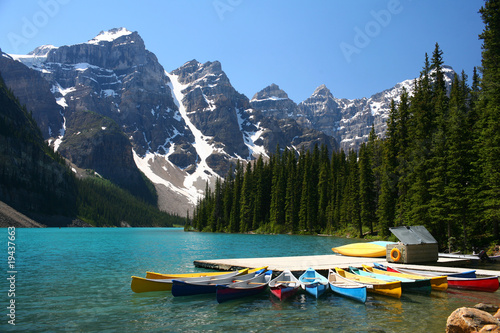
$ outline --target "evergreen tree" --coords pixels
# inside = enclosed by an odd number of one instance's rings
[[[240,206],[241,190],[243,179],[243,169],[241,164],[239,160],[237,162],[234,179],[233,194],[232,201],[232,205],[229,222],[229,232],[234,233],[239,232],[240,218]]]
[[[332,196],[333,206],[333,226],[334,230],[344,226],[345,215],[343,210],[344,206],[343,204],[344,200],[343,196],[344,194],[344,190],[348,174],[347,165],[347,161],[345,153],[342,148],[339,153],[334,155],[334,157],[332,165],[334,182],[334,187]]]
[[[462,249],[470,248],[468,237],[470,233],[470,222],[473,217],[470,213],[471,208],[470,199],[471,192],[469,188],[472,181],[471,166],[473,160],[472,149],[470,138],[473,126],[471,128],[467,120],[468,107],[467,102],[469,98],[469,89],[466,84],[466,76],[462,72],[462,81],[455,75],[450,94],[450,102],[449,119],[447,123],[449,136],[447,154],[448,165],[447,172],[447,183],[444,190],[444,195],[447,199],[447,215],[445,218],[447,225],[447,231],[448,241],[453,238],[462,239]]]
[[[286,184],[286,178],[285,169],[283,165],[284,156],[288,153],[285,151],[283,155],[279,152],[279,147],[278,147],[276,155],[274,156],[275,162],[273,166],[273,172],[271,196],[270,217],[270,221],[272,232],[280,233],[283,232],[283,228],[285,223],[285,206]]]
[[[438,236],[447,234],[447,220],[449,215],[447,199],[445,191],[448,181],[448,155],[447,151],[449,142],[448,141],[448,98],[446,94],[446,88],[442,71],[442,52],[439,48],[437,42],[433,55],[431,68],[433,69],[433,84],[434,124],[430,133],[432,140],[429,157],[427,157],[428,189],[429,196],[428,211],[430,232]]]
[[[382,176],[379,203],[376,211],[380,227],[380,234],[386,237],[389,233],[389,227],[394,226],[395,214],[395,209],[397,198],[397,184],[396,171],[398,150],[397,147],[397,120],[399,117],[399,113],[394,101],[392,99],[389,117],[387,124],[386,137],[383,147],[382,172]]]
[[[253,185],[253,181],[251,163],[248,163],[243,177],[243,181],[242,185],[240,201],[240,232],[247,232],[252,229],[253,221]]]
[[[304,157],[300,159],[302,165],[299,165],[299,169],[302,170],[302,178],[301,191],[299,213],[299,231],[303,232],[308,230],[309,200],[308,195],[309,197],[310,185],[311,181],[310,172],[311,168],[309,166],[311,162],[310,152],[308,150]]]
[[[224,231],[228,231],[229,224],[231,217],[231,212],[233,208],[233,195],[234,181],[233,170],[230,168],[223,184],[223,216],[222,225],[220,229],[218,229],[219,232]]]
[[[215,183],[215,187],[213,195],[213,207],[210,222],[210,228],[212,232],[221,231],[223,227],[222,223],[223,215],[223,208],[222,187],[221,180],[218,176]]]
[[[324,155],[324,151],[326,151],[326,147],[322,147],[322,156],[320,165],[320,169],[318,181],[318,202],[317,229],[321,230],[325,230],[327,223],[327,209],[329,201],[330,192],[331,176],[331,169],[329,157]]]
[[[428,205],[430,197],[428,186],[428,163],[431,150],[433,127],[435,123],[434,118],[434,110],[432,88],[430,77],[430,64],[426,53],[424,68],[418,81],[415,88],[413,97],[411,98],[409,111],[411,115],[409,130],[409,138],[410,144],[408,158],[408,172],[405,182],[408,186],[405,200],[401,203],[401,196],[398,201],[398,211],[397,216],[398,224],[403,225],[429,225]]]
[[[478,107],[479,135],[477,144],[479,153],[478,170],[481,174],[482,182],[479,195],[483,212],[482,221],[484,225],[490,227],[496,240],[500,239],[499,231],[500,213],[500,98],[500,68],[499,64],[500,58],[500,0],[487,0],[479,12],[485,25],[483,32],[479,37],[483,40],[481,98]]]
[[[285,205],[285,229],[290,232],[295,233],[297,232],[298,222],[298,209],[299,205],[298,196],[299,192],[297,189],[298,182],[297,171],[297,161],[294,153],[290,153],[287,163],[286,167],[288,176],[286,184]]]
[[[262,156],[259,156],[255,165],[254,170],[254,192],[253,211],[253,215],[252,230],[256,230],[263,224],[264,220],[265,213],[264,208],[264,183],[265,179],[264,174],[264,164]]]
[[[407,217],[409,213],[409,204],[408,191],[411,185],[411,174],[409,165],[410,157],[410,123],[411,119],[408,93],[405,88],[403,88],[396,114],[395,113],[394,136],[395,145],[391,154],[395,154],[395,161],[393,161],[395,176],[394,180],[397,184],[397,205],[396,209],[397,215],[397,220],[400,225],[408,224],[407,221]]]
[[[361,225],[369,227],[371,233],[373,233],[373,225],[375,221],[376,203],[376,195],[374,187],[374,177],[373,170],[370,159],[369,151],[367,147],[367,144],[363,143],[360,148],[359,153],[359,193],[360,217]]]
[[[311,231],[319,232],[318,217],[318,183],[319,179],[320,159],[321,154],[319,148],[316,143],[313,149],[312,160],[310,164],[309,163],[310,170],[308,171],[309,175],[308,192],[308,213],[307,220],[308,230]]]

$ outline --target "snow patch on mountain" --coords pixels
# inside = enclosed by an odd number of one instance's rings
[[[47,54],[39,56],[32,54],[23,55],[13,54],[9,54],[9,56],[13,59],[22,63],[28,67],[37,70],[42,71],[42,69],[43,65],[47,58]]]
[[[95,37],[91,40],[88,41],[88,44],[94,44],[96,45],[103,41],[107,42],[111,42],[123,36],[127,36],[133,33],[125,28],[117,28],[106,31],[102,31]]]
[[[178,75],[172,74],[165,72],[170,80],[169,84],[174,102],[179,107],[179,112],[189,129],[195,137],[195,141],[193,144],[200,159],[197,163],[196,170],[185,178],[184,183],[185,188],[188,189],[192,198],[197,200],[199,196],[203,196],[203,190],[198,189],[200,181],[207,182],[217,174],[209,166],[207,163],[207,158],[215,152],[220,151],[207,142],[210,138],[204,135],[192,122],[188,115],[185,107],[183,103],[184,95],[182,91],[186,89],[190,84],[181,84],[178,80]]]
[[[249,151],[249,155],[246,159],[250,159],[253,157],[257,158],[260,155],[267,157],[269,157],[264,146],[262,145],[258,145],[255,143],[260,137],[264,133],[264,129],[260,127],[260,122],[257,126],[257,131],[249,132],[244,130],[247,120],[242,117],[242,111],[236,108],[236,113],[240,130],[243,136],[244,142],[247,147]]]

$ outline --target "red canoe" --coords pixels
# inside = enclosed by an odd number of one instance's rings
[[[463,289],[470,290],[490,292],[495,292],[499,287],[499,282],[498,277],[494,276],[483,277],[473,278],[466,278],[452,277],[448,276],[448,284],[449,288]]]
[[[295,294],[298,290],[300,286],[300,282],[289,270],[285,270],[278,276],[274,279],[269,282],[269,286],[272,294],[282,300]]]
[[[449,288],[450,288],[479,291],[490,292],[494,292],[499,289],[499,281],[497,276],[492,276],[471,278],[467,278],[448,275],[447,278]],[[427,276],[426,272],[421,270],[412,270],[389,267],[387,269],[403,273],[407,273],[418,274],[423,276]],[[431,275],[432,273],[428,274]]]

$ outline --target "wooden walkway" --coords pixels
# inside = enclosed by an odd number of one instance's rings
[[[247,268],[255,268],[264,266],[268,266],[268,269],[279,272],[288,269],[293,272],[301,272],[310,267],[323,274],[330,268],[340,267],[341,268],[348,268],[349,266],[360,267],[364,264],[372,266],[374,262],[384,264],[388,264],[385,258],[352,257],[332,254],[332,255],[299,256],[285,257],[250,258],[230,259],[198,260],[194,260],[194,265],[198,267],[217,270],[231,270]],[[454,273],[469,270],[472,268],[465,268],[462,266],[470,266],[471,260],[440,257],[437,262],[426,264],[390,264],[408,268],[445,271]],[[477,275],[495,275],[500,276],[500,271],[476,269]]]

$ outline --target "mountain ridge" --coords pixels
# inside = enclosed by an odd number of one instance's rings
[[[8,57],[22,63],[49,83],[50,93],[55,101],[53,114],[56,119],[52,125],[41,124],[45,139],[52,143],[53,147],[71,156],[68,139],[65,133],[78,133],[79,127],[67,120],[73,115],[89,110],[113,120],[128,139],[131,149],[131,159],[123,154],[112,163],[99,163],[109,167],[102,172],[112,174],[116,168],[127,164],[130,171],[139,170],[153,182],[159,195],[158,204],[162,209],[182,215],[191,209],[203,194],[206,182],[213,184],[216,177],[224,177],[237,160],[247,162],[260,155],[269,156],[279,147],[292,149],[299,152],[303,149],[312,149],[315,144],[325,144],[330,151],[340,149],[356,149],[366,137],[373,123],[379,136],[383,136],[388,103],[387,96],[397,97],[393,87],[369,98],[351,100],[335,98],[325,85],[318,86],[309,98],[296,105],[278,85],[273,84],[256,93],[251,100],[233,87],[219,61],[201,63],[192,59],[168,74],[153,53],[147,50],[139,34],[122,27],[102,32],[85,43],[56,47],[48,45],[38,47],[27,56],[1,54],[4,63]],[[47,113],[31,102],[30,106],[36,119]],[[78,162],[92,169],[97,168],[97,159]],[[108,159],[107,154],[99,153],[99,158]],[[0,71],[10,71],[5,63]]]

